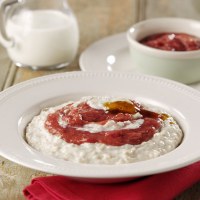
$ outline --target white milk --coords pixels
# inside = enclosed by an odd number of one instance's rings
[[[32,66],[47,67],[61,64],[66,63],[70,63],[74,58],[76,54],[78,46],[79,41],[79,37],[78,28],[75,18],[73,16],[69,16],[61,12],[52,10],[40,10],[36,11],[26,11],[22,12],[18,15],[15,15],[7,21],[6,27],[6,31],[9,37],[14,40],[14,46],[7,49],[10,57],[13,61],[18,62],[24,65]]]

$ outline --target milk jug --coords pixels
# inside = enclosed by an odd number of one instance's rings
[[[79,33],[77,21],[73,13],[66,0],[1,0],[1,33],[0,42],[7,50],[9,56],[16,65],[20,67],[29,67],[33,69],[55,69],[67,66],[73,61],[76,55],[79,43]]]

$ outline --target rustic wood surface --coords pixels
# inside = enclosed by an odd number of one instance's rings
[[[15,84],[32,78],[50,74],[71,71],[80,70],[78,60],[81,52],[94,42],[104,37],[125,31],[133,24],[141,20],[154,17],[169,16],[184,17],[200,19],[199,12],[200,14],[200,4],[198,0],[152,0],[106,0],[68,0],[69,4],[77,17],[80,30],[80,45],[78,54],[74,62],[68,67],[60,70],[50,71],[33,71],[29,69],[18,68],[10,61],[4,48],[0,46],[0,90],[3,90]],[[45,176],[49,174],[27,168],[11,162],[0,156],[0,200],[23,200],[22,189],[29,184],[32,178],[39,176]],[[200,200],[200,183],[198,183],[186,191],[177,198],[177,200]]]

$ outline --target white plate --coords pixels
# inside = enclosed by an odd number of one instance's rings
[[[128,43],[126,39],[126,35],[125,33],[121,33],[116,35],[110,36],[96,42],[86,49],[81,55],[79,60],[80,68],[84,71],[134,71],[133,67],[131,63],[132,63],[129,56]]]
[[[128,44],[126,37],[126,33],[122,33],[114,35],[102,39],[94,43],[90,46],[84,51],[82,53],[80,57],[79,62],[81,70],[86,71],[121,71],[138,73],[134,68],[134,63],[131,61],[129,53]],[[200,83],[195,83],[189,85],[193,87],[194,88],[200,90]]]
[[[12,161],[31,168],[55,174],[58,174],[81,179],[86,179],[90,181],[120,181],[124,179],[157,173],[171,170],[185,166],[200,159],[200,152],[199,143],[200,139],[199,128],[199,123],[200,93],[190,87],[171,81],[160,78],[129,73],[114,73],[106,72],[102,73],[88,72],[71,72],[46,76],[30,80],[16,85],[0,93],[0,130],[0,155]],[[180,146],[173,151],[158,158],[150,160],[129,164],[116,165],[78,164],[44,155],[30,147],[23,138],[25,128],[28,122],[43,108],[67,101],[72,100],[76,100],[85,95],[107,95],[122,96],[144,101],[148,103],[162,107],[176,117],[184,132],[184,139]]]

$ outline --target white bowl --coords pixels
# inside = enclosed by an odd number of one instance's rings
[[[199,92],[185,85],[172,81],[161,78],[132,73],[114,73],[106,72],[102,73],[92,72],[72,72],[68,73],[61,73],[33,79],[16,85],[0,93],[0,113],[4,113],[0,117],[0,127],[1,131],[0,136],[0,155],[12,161],[30,168],[54,174],[64,175],[73,178],[95,182],[115,182],[134,178],[136,177],[155,174],[172,170],[188,165],[200,159],[200,151],[199,144],[200,138],[198,117],[199,119],[200,96]],[[27,125],[33,117],[39,113],[41,109],[71,100],[76,100],[83,96],[89,95],[114,96],[121,96],[134,99],[140,101],[162,108],[176,118],[184,132],[184,138],[181,144],[174,150],[157,158],[134,163],[114,165],[76,163],[55,158],[41,153],[30,147],[24,139],[24,131]],[[23,97],[29,97],[28,99]]]
[[[195,20],[179,18],[156,18],[143,21],[136,24],[129,29],[127,33],[127,37],[129,44],[130,50],[130,54],[134,63],[136,70],[140,72],[153,75],[160,76],[178,81],[189,84],[200,80],[200,50],[188,51],[168,51],[157,49],[142,44],[138,41],[152,34],[169,32],[178,33],[184,33],[188,34],[193,35],[200,38],[200,22]]]

